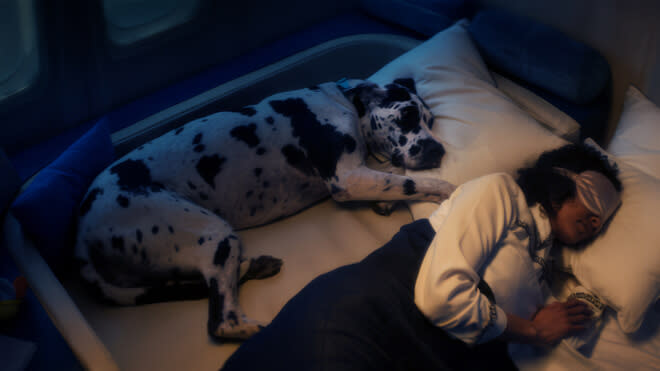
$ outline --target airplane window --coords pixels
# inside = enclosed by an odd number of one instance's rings
[[[183,24],[194,18],[203,0],[187,0],[183,1],[175,0],[103,0],[103,9],[108,37],[117,46],[127,46]]]
[[[37,42],[36,17],[33,0],[5,0],[0,2],[0,49],[1,53],[0,64],[0,101],[26,90],[34,83],[39,73],[39,52]]]

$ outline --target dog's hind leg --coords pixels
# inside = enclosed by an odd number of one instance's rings
[[[86,264],[82,269],[83,277],[107,298],[120,304],[140,304],[158,301],[198,297],[202,287],[209,298],[208,332],[213,338],[234,339],[245,339],[259,330],[259,325],[245,316],[238,302],[238,286],[242,251],[240,242],[230,225],[214,213],[175,194],[164,190],[132,197],[126,207],[116,207],[115,197],[106,191],[108,198],[100,194],[91,210],[81,224],[76,256]],[[257,259],[250,270],[250,262],[246,266],[246,278],[264,278],[277,272],[281,263],[276,258],[266,257],[260,261],[268,263],[258,269]]]
[[[190,205],[189,212],[196,220],[186,223],[185,232],[190,236],[185,239],[196,241],[194,245],[186,248],[181,247],[179,261],[184,261],[186,266],[194,265],[204,278],[208,286],[209,298],[209,314],[207,327],[209,335],[213,338],[219,340],[237,340],[249,338],[262,327],[260,323],[250,319],[245,315],[238,301],[238,293],[239,281],[243,272],[243,280],[250,279],[257,279],[269,277],[279,272],[282,263],[280,259],[266,256],[246,260],[241,271],[242,253],[242,244],[229,224],[216,215],[198,206]]]
[[[241,266],[240,262],[242,251],[241,244],[237,237],[232,234],[223,239],[217,246],[213,254],[212,265],[202,269],[202,274],[206,277],[209,288],[209,307],[208,330],[210,336],[218,340],[246,339],[260,330],[261,324],[248,318],[243,312],[238,301],[238,285],[247,279],[265,278],[277,273],[281,265],[281,260],[270,257],[263,257],[247,260],[247,266],[243,264],[245,272],[241,278]]]
[[[261,324],[248,318],[244,313],[238,301],[238,289],[241,276],[242,246],[241,242],[229,224],[216,215],[198,206],[191,204],[187,205],[186,220],[183,224],[180,219],[178,226],[173,223],[180,249],[174,261],[186,268],[193,268],[200,273],[208,287],[209,304],[207,329],[210,336],[217,340],[239,340],[248,338],[260,330]],[[281,266],[281,260],[269,256],[246,260],[244,279],[265,278],[276,274]]]

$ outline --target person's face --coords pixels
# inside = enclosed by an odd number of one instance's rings
[[[553,234],[558,240],[566,244],[573,245],[590,239],[594,237],[600,229],[601,223],[600,217],[594,214],[587,209],[577,197],[564,202],[556,207],[556,213],[554,217],[550,217],[551,226]]]

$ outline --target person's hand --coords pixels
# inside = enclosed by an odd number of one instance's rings
[[[542,345],[554,345],[563,338],[571,334],[585,329],[592,317],[592,312],[587,304],[575,299],[572,299],[565,302],[554,302],[540,309],[531,320],[536,330],[536,340]]]

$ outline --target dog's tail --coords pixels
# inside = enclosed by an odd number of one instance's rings
[[[179,300],[196,300],[206,298],[209,294],[208,287],[202,275],[198,277],[193,277],[160,283],[151,281],[149,285],[144,285],[137,287],[119,287],[105,281],[96,271],[91,263],[80,261],[81,268],[80,272],[82,280],[80,280],[81,285],[87,289],[90,293],[100,301],[107,304],[122,305],[138,305]]]

